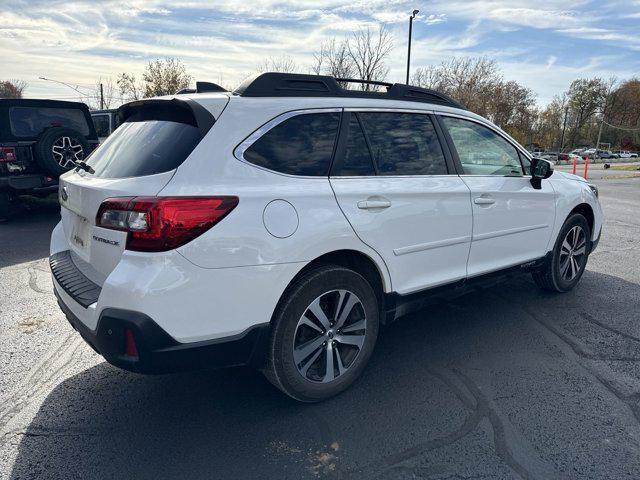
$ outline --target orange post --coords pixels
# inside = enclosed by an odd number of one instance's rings
[[[583,177],[586,179],[587,179],[587,175],[589,162],[589,158],[587,156],[585,159],[584,173]]]
[[[573,172],[571,172],[575,175],[576,174],[577,164],[577,156],[574,156],[573,161]]]

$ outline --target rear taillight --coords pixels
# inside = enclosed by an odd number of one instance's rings
[[[0,162],[11,162],[16,161],[17,157],[16,156],[16,149],[13,147],[0,147]]]
[[[126,197],[108,198],[100,206],[96,219],[96,225],[103,228],[128,232],[126,249],[135,251],[156,252],[165,251],[177,248],[194,239],[215,225],[237,206],[239,199],[234,196],[218,196],[214,197]]]

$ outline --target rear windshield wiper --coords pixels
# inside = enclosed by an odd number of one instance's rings
[[[95,170],[85,162],[81,160],[74,162],[76,169],[81,169],[91,174],[95,174]]]

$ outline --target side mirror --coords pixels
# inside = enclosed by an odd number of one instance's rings
[[[539,158],[532,158],[530,167],[531,175],[531,183],[534,189],[541,189],[541,181],[550,177],[553,173],[553,163],[547,160]]]

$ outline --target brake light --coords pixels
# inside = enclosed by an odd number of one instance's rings
[[[16,151],[15,147],[0,147],[0,162],[11,162],[16,161]]]
[[[199,236],[219,222],[238,205],[239,198],[234,196],[217,196],[215,197],[119,197],[106,199],[100,206],[96,219],[96,225],[103,228],[128,232],[126,249],[135,251],[158,252],[178,248]]]

